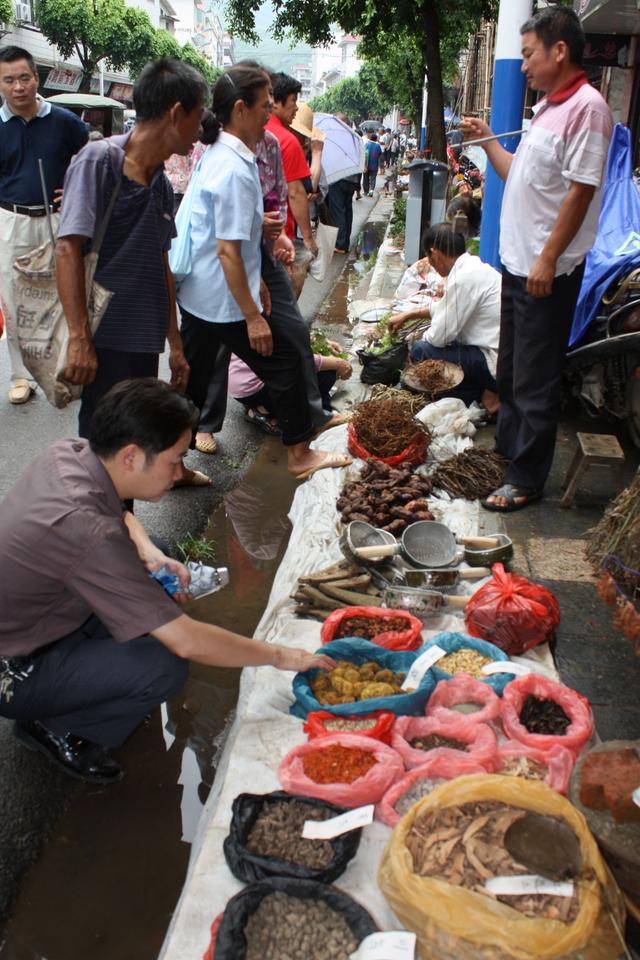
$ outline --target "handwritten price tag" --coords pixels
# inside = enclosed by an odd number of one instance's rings
[[[546,894],[565,897],[572,897],[574,890],[574,885],[570,882],[555,882],[537,875],[523,875],[517,876],[494,877],[486,881],[485,889],[495,895],[542,895]]]
[[[486,664],[481,668],[481,672],[486,675],[491,675],[499,673],[509,673],[515,676],[523,676],[531,673],[532,671],[529,667],[523,664],[510,661],[495,661]]]
[[[350,955],[350,960],[415,960],[416,934],[403,931],[397,932],[383,932],[370,935],[362,941],[357,951]]]
[[[305,821],[302,831],[302,838],[310,839],[328,840],[372,823],[374,816],[374,805],[370,804],[352,810],[333,818],[322,821],[309,820]]]
[[[414,661],[404,681],[400,687],[405,690],[417,688],[426,672],[440,659],[446,655],[446,651],[435,644]]]

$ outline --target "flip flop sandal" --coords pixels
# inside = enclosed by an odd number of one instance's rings
[[[261,412],[255,408],[251,408],[245,414],[245,419],[259,428],[265,433],[271,436],[281,436],[281,431],[270,415]]]
[[[293,476],[298,480],[307,480],[317,472],[324,469],[347,467],[353,463],[353,459],[347,456],[341,455],[334,455],[330,454],[320,463],[314,467]]]
[[[213,454],[217,452],[218,447],[217,442],[214,436],[210,434],[206,434],[200,438],[196,438],[195,445],[195,449],[206,454]]]
[[[195,470],[191,471],[191,475],[186,478],[176,481],[173,485],[172,489],[177,489],[187,487],[203,487],[212,485],[212,479],[200,471]]]
[[[488,496],[495,497],[502,497],[507,501],[506,505],[500,505],[488,502],[488,498],[481,501],[481,506],[488,511],[503,513],[513,512],[526,507],[530,504],[542,498],[543,494],[543,490],[535,490],[507,483],[497,489]],[[522,502],[516,503],[520,498]]]

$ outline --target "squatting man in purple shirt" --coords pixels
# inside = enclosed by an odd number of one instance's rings
[[[178,604],[188,597],[189,573],[184,565],[166,556],[152,541],[137,518],[123,509],[122,500],[159,501],[179,476],[199,414],[190,400],[154,377],[119,382],[97,403],[88,437],[55,441],[31,464],[0,505],[0,716],[15,719],[15,736],[29,748],[40,751],[70,775],[93,782],[108,783],[122,779],[122,768],[107,750],[121,745],[149,711],[178,692],[188,676],[188,661],[225,667],[272,665],[282,670],[304,671],[314,667],[332,668],[331,658],[244,637],[184,614]],[[182,590],[171,598],[149,573],[165,565],[177,576]]]

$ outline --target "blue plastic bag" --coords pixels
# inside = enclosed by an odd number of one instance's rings
[[[621,124],[616,124],[609,149],[598,228],[594,245],[586,257],[585,271],[575,312],[569,343],[572,347],[580,341],[597,315],[602,297],[613,281],[640,266],[640,196],[632,177],[632,158],[631,137],[629,129]]]
[[[295,701],[288,712],[304,720],[309,712],[320,710],[327,711],[337,716],[356,717],[380,710],[390,711],[398,715],[422,715],[429,697],[435,687],[436,681],[431,670],[426,672],[416,690],[411,693],[375,698],[338,705],[320,705],[310,688],[310,681],[319,671],[315,669],[295,675],[293,682]],[[348,660],[358,665],[375,660],[384,669],[407,673],[417,657],[426,647],[416,651],[391,651],[361,638],[342,638],[324,645],[318,652],[329,656],[336,660]]]
[[[191,178],[175,218],[175,224],[177,235],[172,241],[169,253],[169,266],[177,283],[184,280],[192,271],[191,215],[194,195],[202,157],[192,174]]]
[[[491,659],[507,661],[510,659],[506,653],[490,642],[463,634],[451,632],[443,632],[433,637],[419,652],[423,652],[430,647],[437,645],[448,653],[452,653],[463,648],[470,648]],[[475,678],[491,687],[495,693],[501,696],[506,685],[515,678],[512,673],[498,673],[483,677]],[[446,672],[440,668],[437,661],[431,669],[438,681],[452,679],[452,674]]]

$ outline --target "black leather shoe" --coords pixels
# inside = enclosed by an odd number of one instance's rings
[[[123,772],[120,766],[107,752],[105,748],[90,741],[72,734],[60,735],[51,731],[38,721],[15,722],[14,732],[17,739],[31,749],[40,751],[59,767],[72,776],[93,783],[108,784],[122,780]]]

